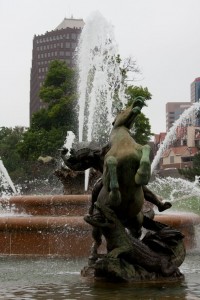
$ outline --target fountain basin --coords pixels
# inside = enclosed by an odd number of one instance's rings
[[[6,214],[2,213],[0,216],[0,255],[33,256],[57,256],[70,258],[83,257],[88,257],[92,243],[91,226],[84,222],[83,217],[87,212],[90,200],[90,195],[40,195],[36,196],[14,196],[9,199],[0,199],[1,206],[6,208]],[[195,247],[195,225],[200,224],[200,216],[193,213],[175,213],[168,214],[163,213],[155,216],[155,220],[164,223],[181,231],[185,236],[184,242],[187,250]],[[105,243],[101,250],[105,250]],[[9,217],[7,214],[9,211]]]
[[[76,215],[81,216],[86,215],[90,199],[90,195],[26,195],[24,196],[13,196],[8,199],[4,198],[0,198],[0,205],[4,208],[6,208],[7,212],[11,212],[19,214],[24,213],[34,216],[41,215],[64,215],[71,216]]]
[[[92,243],[90,226],[84,222],[83,217],[77,216],[76,217],[38,216],[33,217],[29,216],[15,216],[11,217],[0,217],[0,255],[41,256],[60,256],[74,258],[88,256],[90,248]]]
[[[186,249],[191,249],[195,247],[196,246],[195,231],[195,225],[196,225],[200,224],[200,216],[194,213],[188,213],[190,212],[185,213],[181,212],[173,212],[164,214],[166,213],[159,214],[155,216],[155,220],[168,225],[177,229],[181,231],[185,236],[184,241]]]

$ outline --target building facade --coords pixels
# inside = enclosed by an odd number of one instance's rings
[[[189,167],[192,167],[192,163],[193,161],[194,155],[198,153],[198,149],[195,147],[182,146],[178,147],[172,147],[167,150],[163,153],[162,158],[160,165],[160,169],[173,169],[171,168],[181,169]]]
[[[193,104],[190,102],[169,102],[167,103],[166,104],[166,131],[168,131],[172,126],[175,121],[178,120],[181,114]]]
[[[42,35],[35,35],[33,39],[32,62],[30,84],[30,121],[33,114],[46,105],[42,103],[39,97],[39,91],[44,81],[50,62],[54,60],[61,60],[66,62],[69,67],[73,67],[75,63],[74,58],[76,49],[78,44],[78,40],[81,32],[85,22],[81,19],[65,19],[55,29]]]
[[[199,102],[200,98],[200,77],[196,78],[191,84],[191,101],[192,103],[197,102]]]

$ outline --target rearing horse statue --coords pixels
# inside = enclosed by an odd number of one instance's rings
[[[132,105],[125,110],[118,114],[113,124],[113,127],[110,136],[110,149],[105,156],[103,172],[103,187],[97,199],[97,207],[101,207],[102,205],[106,205],[113,209],[118,217],[131,232],[135,237],[139,237],[144,215],[141,212],[144,200],[142,185],[147,185],[150,178],[150,159],[149,161],[150,147],[147,145],[144,146],[137,144],[131,136],[129,131],[136,117],[140,112],[142,107],[145,106],[143,97],[136,97],[133,102]]]

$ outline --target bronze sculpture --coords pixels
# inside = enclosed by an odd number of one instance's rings
[[[89,261],[89,265],[83,270],[83,274],[87,275],[89,270],[93,269],[95,276],[103,276],[108,277],[112,274],[113,277],[128,280],[133,280],[144,277],[148,278],[164,276],[181,276],[178,267],[183,261],[185,256],[185,252],[183,244],[183,235],[172,228],[154,221],[143,215],[142,209],[144,201],[144,191],[150,201],[157,205],[161,211],[170,207],[170,203],[161,203],[158,198],[145,187],[150,179],[150,168],[149,153],[150,149],[148,145],[142,146],[136,143],[130,134],[129,130],[144,104],[144,99],[141,97],[137,97],[129,108],[118,114],[114,122],[108,145],[100,150],[96,146],[96,151],[89,153],[84,162],[84,156],[82,156],[79,162],[73,159],[73,149],[70,157],[66,159],[64,154],[68,151],[64,149],[62,155],[63,159],[68,166],[75,169],[85,168],[92,165],[104,173],[102,179],[96,187],[93,193],[92,204],[89,215],[85,216],[85,221],[93,226],[93,237],[95,241],[92,250],[92,256]],[[100,260],[97,250],[101,242],[101,235],[103,234],[106,240],[107,248],[107,254]],[[154,232],[150,240],[150,244],[145,244],[145,242],[140,240],[142,226]],[[162,250],[157,254],[155,250],[155,245],[159,246]],[[136,265],[141,267],[139,272]],[[134,272],[130,273],[130,269]]]

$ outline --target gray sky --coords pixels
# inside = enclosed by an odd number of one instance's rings
[[[30,74],[32,51],[32,42],[34,34],[43,34],[47,31],[53,30],[66,17],[82,18],[86,20],[93,11],[99,11],[114,27],[116,40],[122,57],[132,56],[136,61],[142,72],[139,80],[134,84],[147,87],[153,96],[148,107],[144,111],[149,118],[154,134],[165,130],[165,103],[174,101],[190,101],[190,84],[196,77],[200,77],[200,0],[81,0],[0,0],[0,38],[1,42],[0,51],[0,126],[12,127],[29,125],[29,106]]]

